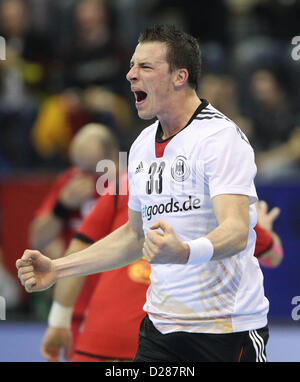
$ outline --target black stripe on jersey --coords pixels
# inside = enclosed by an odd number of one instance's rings
[[[203,111],[202,110],[201,115],[207,114],[211,115],[213,114],[220,115],[224,116],[225,115],[220,112],[216,110],[212,110],[208,109]]]
[[[201,116],[204,115],[203,117],[196,117],[193,119],[200,120],[210,120],[215,118],[220,119],[224,119],[227,121],[232,122],[235,127],[237,132],[241,138],[242,139],[247,143],[250,144],[246,136],[245,135],[237,125],[231,120],[225,116],[221,114],[210,114],[206,116],[205,115],[204,113],[201,113]]]
[[[196,120],[208,120],[216,118],[219,119],[225,119],[225,117],[218,115],[213,115],[211,116],[195,117]]]
[[[217,115],[221,116],[225,118],[229,118],[221,112],[217,110],[209,109],[205,109],[207,110],[203,110],[199,116],[206,115]]]
[[[230,122],[233,122],[230,119],[223,114],[213,111],[205,111],[201,113],[202,114],[198,116],[194,119],[202,120],[200,119],[211,119],[213,118],[224,119]]]
[[[74,234],[73,238],[75,238],[87,244],[93,244],[94,242],[95,241],[89,238],[85,235],[77,232],[77,233]]]

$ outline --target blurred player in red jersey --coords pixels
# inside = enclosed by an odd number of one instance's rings
[[[145,313],[142,309],[148,284],[149,284],[150,266],[145,260],[141,259],[131,265],[101,274],[89,303],[81,333],[78,337],[73,354],[70,358],[70,350],[72,346],[72,338],[70,327],[72,309],[84,281],[84,277],[72,278],[59,281],[55,289],[54,303],[58,310],[53,314],[58,315],[59,322],[55,323],[56,317],[50,319],[53,326],[49,325],[44,337],[41,349],[42,355],[49,361],[59,361],[60,348],[64,349],[64,357],[74,362],[100,362],[116,360],[133,360],[137,346],[139,326]],[[105,195],[98,201],[88,217],[86,217],[70,244],[67,254],[80,251],[106,235],[126,222],[128,218],[128,211],[127,207],[128,199],[127,195]],[[258,223],[255,228],[257,235],[255,254],[262,266],[277,267],[282,259],[274,245],[282,250],[280,239],[273,229],[273,223],[281,211],[276,207],[269,211],[265,201],[257,202]],[[127,179],[124,175],[123,182]]]
[[[77,362],[95,361],[128,360],[133,359],[137,348],[139,327],[141,321],[145,314],[142,309],[145,302],[146,291],[149,283],[150,266],[145,260],[141,259],[136,262],[125,267],[100,274],[96,287],[90,300],[82,329],[75,346],[75,353],[71,356],[71,360]],[[72,341],[70,325],[72,309],[85,278],[79,277],[59,281],[55,287],[54,302],[49,317],[49,326],[44,337],[41,349],[42,355],[49,361],[59,361],[60,348],[64,348],[65,358],[69,360]],[[99,199],[89,215],[83,222],[70,244],[67,254],[83,249],[102,238],[125,223],[128,219],[128,195],[104,195]],[[122,179],[123,186],[127,187],[127,177],[125,174]]]
[[[99,196],[96,191],[96,182],[97,178],[96,167],[97,163],[104,159],[112,159],[116,163],[118,152],[118,148],[117,143],[114,137],[106,126],[92,123],[82,127],[78,133],[74,136],[70,146],[70,158],[73,165],[64,172],[58,175],[40,207],[36,212],[30,228],[30,242],[33,247],[42,251],[46,251],[49,257],[54,258],[60,257],[68,246],[74,234],[84,218],[91,210]],[[72,322],[74,339],[77,336],[90,295],[97,282],[98,275],[92,275],[87,278],[84,286],[74,308]],[[63,247],[61,248],[60,242],[63,242]]]

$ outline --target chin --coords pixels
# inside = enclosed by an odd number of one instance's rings
[[[143,119],[144,120],[150,120],[157,117],[156,116],[155,114],[150,114],[142,111],[138,111],[138,114],[139,118]]]

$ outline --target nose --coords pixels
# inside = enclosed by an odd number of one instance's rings
[[[137,79],[137,71],[135,67],[133,65],[128,72],[126,76],[126,79],[130,82],[131,82]]]

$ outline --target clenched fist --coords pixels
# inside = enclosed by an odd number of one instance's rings
[[[46,256],[42,255],[39,251],[35,250],[25,250],[22,258],[17,260],[16,265],[18,272],[18,276],[22,284],[25,288],[27,292],[32,292],[41,291],[47,289],[53,285],[57,281],[57,277],[53,261]]]
[[[154,264],[183,264],[187,263],[189,256],[189,252],[190,250],[188,245],[180,240],[177,235],[172,226],[166,223],[159,218],[150,228],[146,235],[145,241],[144,243],[143,254],[148,262]],[[164,232],[162,233],[156,230],[160,229]]]

